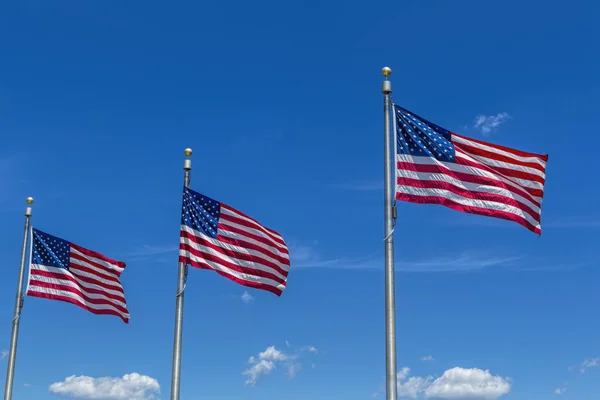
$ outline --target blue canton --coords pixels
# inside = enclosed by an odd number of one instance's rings
[[[188,188],[184,186],[182,213],[181,223],[213,238],[217,238],[218,228],[218,223],[220,215],[220,203]]]
[[[32,254],[32,258],[31,262],[35,264],[59,268],[69,269],[70,260],[70,243],[64,240],[38,230],[32,227],[32,237],[33,241]]]
[[[422,118],[407,110],[394,104],[394,112],[396,120],[397,153],[415,156],[428,156],[444,162],[455,162],[455,148],[451,141],[451,133],[447,130]]]

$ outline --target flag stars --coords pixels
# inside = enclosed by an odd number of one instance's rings
[[[397,137],[397,143],[396,150],[398,154],[404,154],[434,157],[440,161],[454,161],[454,147],[450,141],[448,131],[442,129],[433,124],[420,120],[416,117],[398,108],[395,108],[398,128],[396,133]]]

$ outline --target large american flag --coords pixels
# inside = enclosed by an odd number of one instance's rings
[[[95,314],[108,314],[120,317],[127,324],[130,317],[127,307],[123,289],[119,278],[125,267],[125,263],[121,261],[116,261],[94,251],[90,250],[36,229],[31,228],[31,242],[30,266],[26,295],[62,301],[74,304]]]
[[[194,267],[213,270],[225,277],[242,285],[268,291],[280,296],[285,288],[290,265],[288,247],[280,234],[262,225],[254,219],[231,207],[207,197],[184,186],[180,238],[179,260]]]
[[[544,194],[545,174],[548,155],[533,154],[461,136],[428,121],[401,107],[394,105],[394,124],[396,128],[396,181],[396,199],[410,202],[440,204],[459,211],[504,219],[516,222],[537,234],[541,234],[540,216],[542,199]]]

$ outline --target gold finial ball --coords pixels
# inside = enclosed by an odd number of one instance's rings
[[[192,154],[192,149],[190,148],[186,148],[184,151],[185,156],[190,157]]]
[[[391,68],[386,66],[387,67],[382,68],[382,70],[381,72],[383,76],[387,78],[388,77],[390,76],[392,72]]]
[[[34,202],[34,201],[33,197],[28,197],[26,200],[27,204],[30,205]]]

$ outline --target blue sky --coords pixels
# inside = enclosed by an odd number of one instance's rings
[[[395,102],[442,126],[462,134],[527,151],[549,154],[541,239],[517,224],[457,212],[443,207],[400,203],[396,233],[398,364],[401,394],[418,399],[435,394],[456,398],[461,382],[481,397],[481,383],[493,383],[489,397],[514,400],[563,399],[591,400],[600,397],[600,338],[597,239],[600,228],[598,169],[593,150],[600,145],[597,126],[600,56],[596,50],[600,7],[596,2],[450,1],[368,3],[364,2],[180,2],[26,0],[4,4],[0,13],[0,220],[0,262],[6,273],[1,281],[0,336],[8,349],[26,196],[35,196],[32,224],[39,229],[128,262],[122,279],[132,320],[128,326],[116,317],[93,315],[70,304],[26,297],[20,332],[14,398],[73,398],[140,399],[169,398],[182,178],[183,148],[193,147],[192,188],[251,215],[284,235],[291,249],[292,265],[287,289],[281,297],[244,288],[209,271],[191,270],[186,291],[181,394],[184,399],[380,399],[384,382],[382,125],[381,66],[391,66]],[[275,369],[253,376],[261,354]],[[123,396],[105,397],[107,388],[121,388]],[[433,390],[445,382],[450,393]],[[81,384],[86,378],[92,389],[84,391]]]

